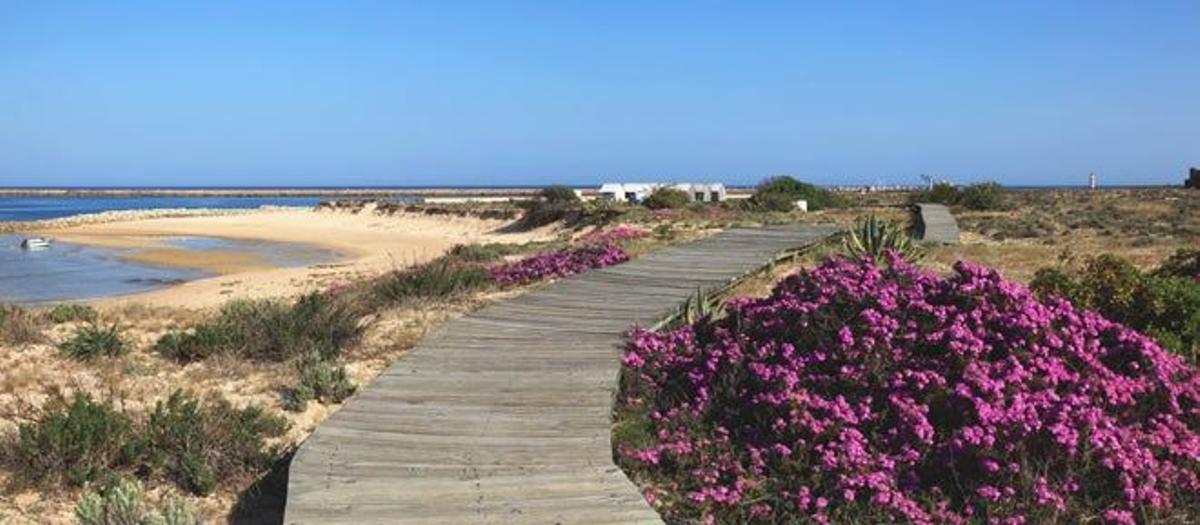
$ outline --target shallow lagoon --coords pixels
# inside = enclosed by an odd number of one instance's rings
[[[0,301],[32,304],[133,294],[150,291],[174,284],[213,275],[200,270],[153,265],[126,260],[122,256],[133,250],[95,247],[54,241],[49,249],[29,251],[20,248],[21,236],[0,235]],[[300,267],[336,261],[339,255],[334,252],[310,245],[199,237],[179,237],[164,240],[162,244],[171,247],[200,252],[209,250],[236,251],[260,257],[266,264],[282,267]]]

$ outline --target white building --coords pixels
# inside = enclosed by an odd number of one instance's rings
[[[726,189],[723,183],[678,183],[674,184],[658,183],[606,183],[601,186],[598,193],[600,198],[605,199],[623,201],[631,203],[640,203],[658,188],[668,187],[688,193],[689,199],[693,202],[720,202],[726,200]]]

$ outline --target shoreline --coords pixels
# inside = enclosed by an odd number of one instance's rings
[[[305,208],[277,208],[182,214],[166,213],[162,210],[143,210],[96,214],[87,221],[54,219],[54,224],[24,231],[69,243],[126,250],[125,259],[141,263],[197,270],[216,274],[146,292],[78,300],[96,306],[124,305],[133,303],[194,309],[219,305],[232,298],[288,297],[432,260],[458,244],[481,242],[522,242],[545,239],[553,232],[502,233],[498,231],[510,221],[472,217],[436,216],[414,213],[377,216],[371,208],[358,213],[313,210]],[[250,252],[220,249],[205,251],[170,245],[166,240],[189,237],[301,245],[319,248],[334,254],[331,261],[291,267]]]

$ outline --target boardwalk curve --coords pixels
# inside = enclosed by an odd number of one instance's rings
[[[956,221],[946,206],[933,203],[916,203],[915,207],[916,215],[916,225],[914,235],[916,239],[926,242],[948,244],[960,244],[960,231]]]
[[[714,287],[753,270],[781,251],[815,243],[836,231],[828,226],[788,225],[754,229],[733,229],[696,242],[653,253],[624,264],[576,276],[480,310],[442,326],[382,374],[315,431],[301,446],[291,462],[285,521],[289,524],[344,523],[468,524],[472,523],[617,524],[663,522],[613,462],[611,443],[611,410],[618,377],[622,333],[634,323],[651,324],[701,287]]]

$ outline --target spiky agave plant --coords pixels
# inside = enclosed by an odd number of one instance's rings
[[[844,241],[844,248],[848,255],[856,259],[867,258],[877,260],[888,251],[893,251],[905,259],[911,261],[919,260],[924,255],[923,250],[912,241],[905,229],[894,223],[880,219],[873,214],[860,222],[855,229],[850,230]]]

